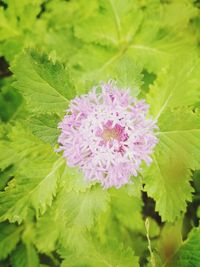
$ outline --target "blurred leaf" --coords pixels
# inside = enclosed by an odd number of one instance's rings
[[[144,223],[142,217],[142,206],[141,197],[136,197],[130,196],[125,192],[124,188],[120,188],[122,189],[112,189],[111,194],[111,203],[113,210],[113,215],[117,218],[118,222],[129,229],[133,230],[134,231],[143,231],[144,229]]]
[[[12,0],[4,0],[5,8],[0,8],[0,38],[1,42],[0,45],[0,49],[5,57],[9,62],[13,60],[15,56],[21,52],[23,48],[31,45],[43,42],[44,37],[44,33],[46,29],[46,25],[44,21],[38,19],[37,17],[40,13],[43,0],[33,0],[35,1],[27,0],[18,1]]]
[[[39,267],[39,259],[36,251],[32,244],[27,244],[26,246],[21,244],[21,245],[18,246],[12,255],[11,259],[12,265],[14,267]]]
[[[138,11],[132,0],[131,1],[125,0],[126,1],[100,0],[100,10],[97,14],[93,14],[88,20],[86,20],[75,27],[75,35],[82,40],[87,43],[93,42],[98,43],[103,45],[118,46],[120,42],[126,41],[128,42],[133,36],[141,22],[142,15],[139,9]]]
[[[6,78],[8,79],[3,79],[1,88],[1,83],[0,81],[0,88],[1,89],[0,94],[0,116],[1,120],[6,122],[14,116],[18,109],[22,101],[20,94],[11,86],[11,84],[13,81],[13,79],[11,78]]]
[[[197,16],[198,12],[197,8],[194,7],[193,1],[181,0],[183,1],[176,0],[174,1],[172,1],[167,4],[163,4],[161,8],[163,9],[163,13],[164,13],[162,20],[164,25],[175,27],[176,30],[178,31],[182,30],[184,31],[188,25],[188,24],[190,21],[190,19]],[[179,10],[178,14],[177,15],[177,10]]]
[[[108,245],[101,246],[97,245],[96,247],[94,246],[89,247],[89,251],[80,256],[73,253],[75,252],[65,250],[63,249],[61,253],[64,260],[61,266],[64,267],[70,266],[68,267],[82,266],[80,267],[86,266],[105,267],[109,266],[130,267],[134,266],[135,267],[139,267],[138,258],[135,256],[133,251],[129,248],[124,248],[123,245],[116,243],[118,242],[113,242]]]
[[[12,149],[9,147],[9,143],[4,141],[1,141],[0,144],[0,166],[1,170],[3,170],[8,167],[14,162],[15,162],[16,158],[16,156]]]
[[[55,216],[55,214],[53,210],[52,209],[48,209],[46,213],[42,216],[39,217],[36,224],[34,243],[39,251],[43,253],[43,252],[48,253],[54,251],[56,248],[56,244],[57,240],[60,236],[61,232],[61,230],[59,226],[59,218]]]
[[[141,81],[142,77],[141,72],[141,67],[140,67],[137,65],[131,60],[127,58],[123,58],[122,61],[121,59],[115,69],[114,76],[117,82],[117,84],[120,88],[129,89],[132,96],[135,97],[140,93],[140,87],[142,83]]]
[[[167,262],[173,255],[177,250],[182,243],[182,232],[181,234],[182,228],[182,221],[180,218],[175,224],[171,224],[169,223],[164,225],[164,226],[161,231],[160,239],[158,240],[157,249],[157,253],[163,263]]]
[[[0,223],[0,260],[5,259],[13,250],[16,246],[20,239],[20,233],[22,229],[21,227],[17,227],[16,225],[12,224],[4,223]]]
[[[174,256],[165,264],[165,266],[170,267],[178,267],[176,266],[183,267],[193,266],[197,267],[200,266],[200,232],[199,228],[194,228],[190,233],[187,240],[184,241],[177,251],[176,251]]]

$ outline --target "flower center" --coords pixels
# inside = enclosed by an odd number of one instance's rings
[[[103,131],[102,136],[102,137],[105,141],[109,141],[113,139],[115,139],[119,141],[120,139],[120,135],[118,131],[114,128],[110,129],[105,128]]]
[[[112,140],[123,141],[127,140],[128,136],[125,132],[124,127],[118,124],[113,125],[112,121],[107,121],[107,122],[104,126],[102,131],[101,131],[100,135],[105,142],[108,142]]]

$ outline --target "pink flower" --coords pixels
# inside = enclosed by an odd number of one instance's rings
[[[69,166],[78,166],[83,172],[86,179],[92,181],[98,181],[102,184],[104,188],[114,187],[118,188],[125,184],[129,183],[131,175],[137,176],[142,161],[149,165],[152,161],[150,156],[158,140],[154,132],[157,127],[155,121],[146,117],[149,107],[144,100],[137,100],[132,98],[128,90],[119,90],[114,82],[109,82],[105,84],[101,84],[100,92],[97,92],[97,88],[93,88],[93,90],[87,94],[76,98],[72,100],[63,121],[59,125],[61,132],[59,138],[60,150],[64,151],[63,155],[66,159]]]

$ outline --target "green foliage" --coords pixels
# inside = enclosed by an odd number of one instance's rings
[[[199,250],[200,246],[199,222],[200,176],[200,117],[199,113],[200,93],[199,79],[200,75],[199,48],[200,33],[199,28],[200,14],[198,1],[186,0],[130,0],[117,0],[71,1],[57,0],[53,1],[35,0],[2,0],[0,4],[0,243],[0,265],[18,267],[60,266],[85,267],[161,267],[198,267],[200,260]],[[114,78],[121,89],[129,88],[133,97],[144,98],[150,106],[150,116],[157,120],[158,128],[157,133],[159,141],[153,154],[153,163],[148,167],[142,167],[140,175],[132,178],[132,183],[121,188],[105,190],[95,183],[87,182],[78,168],[70,168],[57,151],[59,131],[58,126],[63,117],[71,99],[90,90],[93,85]]]
[[[113,190],[113,192],[111,192],[111,196],[113,213],[116,218],[120,223],[121,224],[130,229],[134,231],[140,231],[144,230],[144,224],[141,216],[142,204],[140,197],[131,196],[127,194],[127,192],[122,189],[123,190]]]
[[[189,182],[191,179],[191,173],[189,169],[199,169],[200,164],[199,157],[199,142],[200,136],[199,113],[185,110],[177,110],[172,112],[169,111],[162,115],[159,120],[160,132],[160,141],[156,149],[153,163],[145,176],[145,188],[150,196],[156,200],[156,209],[160,214],[163,220],[173,221],[179,215],[180,211],[185,211],[186,207],[186,201],[191,201],[191,193],[193,190]]]
[[[18,90],[22,92],[26,100],[28,105],[34,111],[51,113],[49,112],[60,112],[65,109],[69,99],[73,98],[75,96],[75,92],[74,87],[70,79],[69,74],[66,68],[61,64],[57,62],[52,62],[48,59],[46,55],[41,55],[34,51],[35,50],[31,50],[27,53],[23,54],[19,56],[16,62],[11,69],[15,74],[17,81],[14,85]]]
[[[89,258],[89,255],[85,254],[80,258],[67,251],[63,251],[65,258],[61,266],[64,267],[71,266],[69,267],[80,266],[98,266],[96,267],[117,266],[121,267],[125,266],[130,267],[132,266],[139,267],[138,260],[138,259],[130,249],[128,249],[124,250],[124,248],[115,243],[113,243],[109,246],[110,247],[106,246],[100,248],[90,247],[93,256]]]
[[[38,257],[35,249],[31,244],[27,244],[27,246],[23,245],[20,245],[16,247],[16,249],[13,254],[11,259],[12,265],[14,267],[38,267],[40,266],[39,262],[39,258]]]
[[[183,267],[192,266],[196,266],[196,267],[200,266],[200,253],[199,249],[200,245],[200,233],[199,228],[194,228],[190,233],[187,240],[184,241],[170,261],[167,264],[166,262],[166,266],[176,267],[177,266]]]
[[[48,205],[51,205],[52,200],[56,193],[57,181],[59,174],[57,170],[59,165],[56,161],[51,170],[49,161],[48,163],[28,165],[27,166],[32,173],[29,175],[25,175],[22,170],[20,174],[10,181],[4,192],[1,192],[0,197],[0,202],[2,206],[0,214],[0,220],[2,221],[7,219],[12,222],[16,222],[20,223],[27,217],[28,209],[31,207],[35,208],[37,215],[39,212],[44,213]]]
[[[36,212],[43,212],[46,210],[46,206],[51,204],[52,199],[56,192],[57,182],[59,175],[58,169],[62,163],[62,160],[55,161],[56,157],[52,152],[50,146],[49,148],[29,132],[22,128],[18,127],[14,127],[10,137],[12,141],[9,144],[11,148],[3,146],[6,152],[6,160],[5,165],[8,166],[15,163],[18,163],[18,167],[15,172],[15,177],[9,183],[4,192],[0,192],[0,200],[2,207],[0,213],[1,221],[7,219],[13,222],[17,221],[19,223],[26,218],[29,208],[32,207],[36,209]]]
[[[21,228],[13,224],[7,224],[5,221],[4,223],[0,223],[0,258],[1,260],[6,258],[10,252],[14,249],[16,245],[19,241],[20,237]]]
[[[0,95],[0,119],[5,122],[9,121],[11,119],[15,116],[15,113],[18,108],[20,105],[22,100],[20,95],[19,94],[12,86],[13,79],[11,78],[7,78],[1,81],[0,79],[0,86],[1,90]]]
[[[139,89],[142,83],[141,81],[142,77],[141,72],[141,67],[140,67],[134,63],[135,62],[127,58],[123,58],[117,65],[113,71],[113,79],[117,80],[117,83],[120,88],[130,88],[130,89],[132,96],[136,97],[140,93],[140,89]],[[133,77],[134,75],[134,79]]]
[[[65,223],[69,226],[77,227],[76,226],[89,228],[93,223],[96,216],[106,209],[108,200],[108,196],[106,191],[101,188],[93,188],[84,192],[79,192],[79,193],[71,191],[66,193],[65,187],[60,193],[56,203],[57,209],[61,213],[59,217],[66,216]]]
[[[181,58],[176,58],[176,66],[171,64],[168,69],[164,69],[159,73],[157,78],[154,84],[150,87],[150,91],[146,98],[151,106],[151,111],[154,116],[158,118],[166,108],[172,108],[192,106],[199,100],[200,94],[198,78],[200,74],[200,63],[199,59],[195,56],[194,58],[189,58],[185,57],[184,60]],[[183,92],[185,97],[181,97]],[[187,65],[185,63],[187,59]]]
[[[35,116],[31,117],[28,122],[28,126],[34,135],[38,136],[39,138],[45,142],[49,143],[53,145],[57,143],[58,135],[59,135],[59,131],[57,127],[60,120],[58,116],[55,114],[51,115],[47,114],[41,114],[43,115]]]

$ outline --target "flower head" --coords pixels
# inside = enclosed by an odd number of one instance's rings
[[[152,161],[150,156],[158,140],[155,135],[154,131],[157,127],[155,121],[146,117],[149,107],[144,100],[137,100],[132,97],[128,90],[119,90],[114,82],[109,82],[105,84],[101,84],[101,90],[98,94],[97,88],[93,88],[88,94],[77,97],[70,102],[70,106],[63,120],[59,125],[61,132],[59,137],[60,149],[64,151],[63,155],[66,159],[69,166],[78,166],[83,172],[86,179],[92,181],[99,181],[105,188],[114,187],[118,188],[129,182],[132,175],[137,176],[142,161],[149,165]]]

